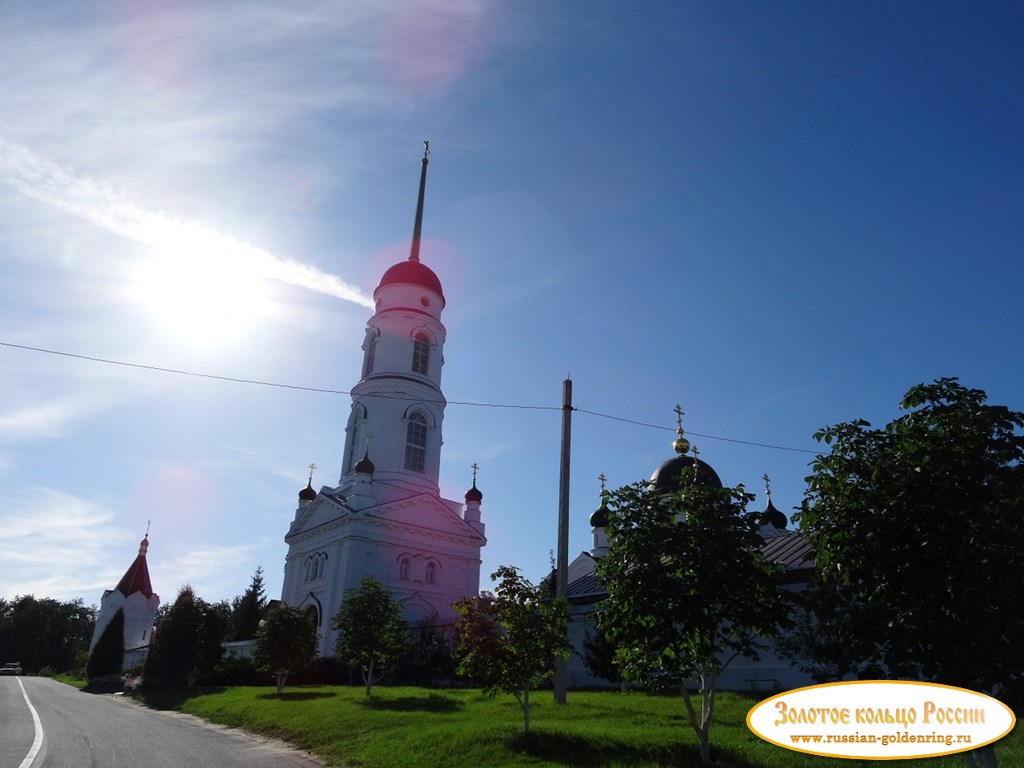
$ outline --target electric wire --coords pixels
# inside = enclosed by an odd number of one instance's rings
[[[46,348],[0,341],[0,346],[85,361],[142,370],[233,383],[261,386],[296,391],[335,395],[353,395],[352,391],[331,389],[206,373],[85,355]],[[411,398],[403,395],[384,393],[367,393],[367,397],[423,402],[445,405],[544,411],[561,411],[564,406],[550,406],[437,399]],[[707,439],[769,449],[810,454],[818,454],[813,450],[724,437],[689,430],[688,434]],[[665,431],[673,431],[673,428],[612,415],[573,406],[572,410],[578,413],[637,426]]]

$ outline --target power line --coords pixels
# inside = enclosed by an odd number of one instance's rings
[[[106,364],[165,373],[237,383],[250,384],[286,389],[332,394],[351,394],[347,391],[326,389],[249,379],[238,378],[157,366],[102,358],[37,347],[16,344],[0,341],[1,346]]]
[[[737,439],[729,438],[706,434],[688,430],[687,434],[704,438],[744,445],[795,452],[802,452],[817,455],[817,451]],[[667,427],[600,413],[578,408],[574,408],[577,412],[630,424],[667,431],[674,431],[672,427]]]
[[[332,395],[352,395],[351,390],[338,390],[227,376],[84,355],[45,348],[0,341],[0,346],[62,357],[129,368],[226,382]],[[444,400],[425,401],[421,398],[414,398],[419,402],[429,402],[441,404],[478,407],[546,411],[562,411],[562,406],[546,406],[468,401]],[[690,431],[689,434],[703,438],[769,449],[816,454],[817,451],[723,437]],[[574,412],[657,430],[672,431],[672,428],[574,407]],[[379,393],[368,396],[377,398],[411,400],[407,396]]]

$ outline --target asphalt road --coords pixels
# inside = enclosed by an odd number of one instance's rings
[[[208,768],[320,768],[320,763],[275,741],[261,739],[233,730],[210,725],[190,716],[149,710],[121,696],[89,694],[46,678],[26,677],[1,677],[0,682],[0,768]],[[42,730],[41,740],[32,713],[34,707]],[[36,747],[35,758],[28,762],[34,743]]]

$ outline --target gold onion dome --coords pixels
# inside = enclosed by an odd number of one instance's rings
[[[682,428],[680,427],[677,431],[677,438],[672,444],[675,451],[678,455],[683,455],[689,452],[691,446],[688,440],[684,437]]]

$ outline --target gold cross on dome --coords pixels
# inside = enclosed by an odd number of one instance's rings
[[[770,485],[770,480],[769,476],[766,472],[763,476],[763,480],[765,481],[766,496],[770,499],[771,494]]]
[[[601,489],[602,495],[605,491],[607,478],[602,472],[598,477],[601,484]]]
[[[475,461],[471,466],[473,473],[473,485],[475,486],[476,481],[477,477],[477,473],[479,468]]]
[[[309,483],[311,484],[312,479],[314,471],[317,469],[317,465],[313,462],[308,465],[309,471]]]
[[[678,403],[673,410],[677,416],[677,426],[680,431],[682,430],[682,418],[685,413],[681,408],[681,407]]]

